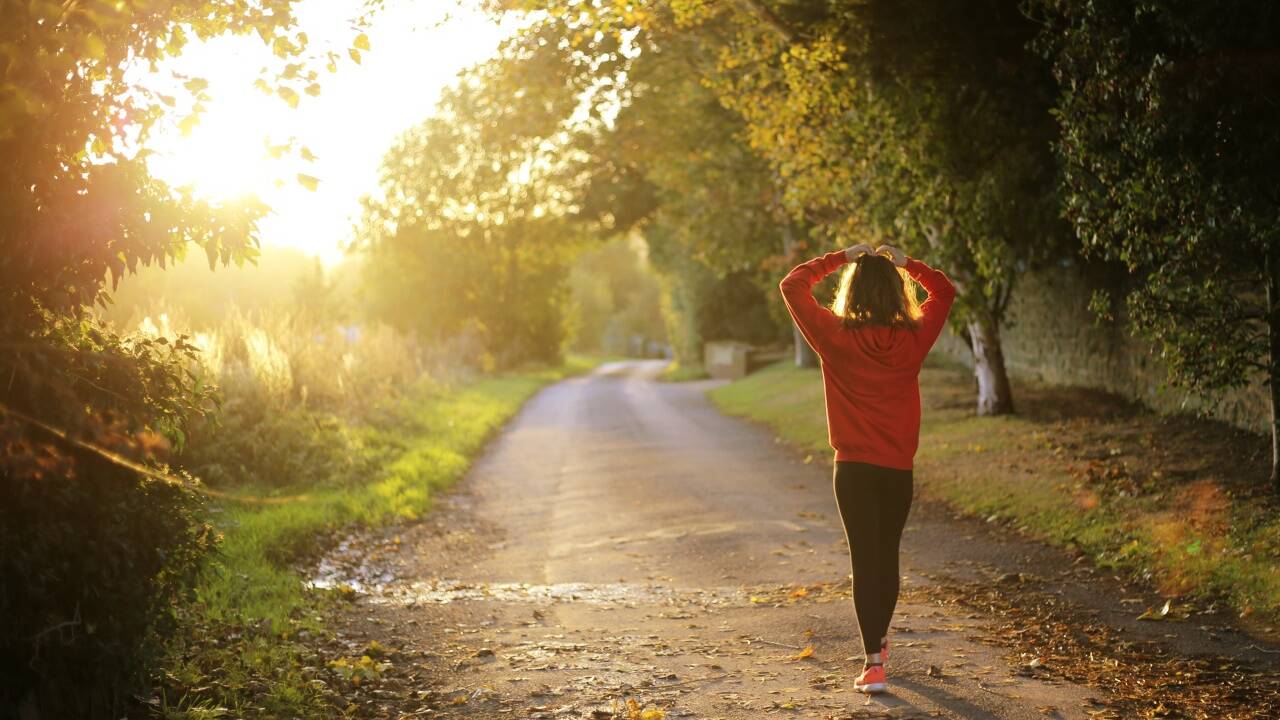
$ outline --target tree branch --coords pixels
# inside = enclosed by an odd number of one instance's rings
[[[766,25],[790,45],[798,42],[799,35],[761,0],[736,0],[737,4]]]

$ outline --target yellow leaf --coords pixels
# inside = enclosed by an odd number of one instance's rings
[[[300,173],[296,176],[299,182],[310,191],[316,191],[318,187],[319,178],[306,174]]]
[[[801,660],[809,657],[813,655],[814,651],[813,645],[809,645],[795,655],[791,656],[791,660]]]
[[[353,40],[353,47],[362,50],[367,51],[371,49],[369,38],[366,33],[361,33]]]
[[[789,597],[794,598],[798,598],[807,596],[808,592],[807,588],[803,586],[798,587],[789,593]]]
[[[299,103],[300,97],[296,91],[286,86],[281,86],[276,89],[276,93],[292,108],[296,108]]]
[[[192,113],[181,120],[178,124],[178,128],[182,135],[186,136],[191,134],[199,123],[199,114],[195,113]]]

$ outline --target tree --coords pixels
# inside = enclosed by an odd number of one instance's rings
[[[27,711],[70,717],[120,716],[121,700],[132,694],[157,630],[192,579],[211,540],[208,528],[195,518],[191,481],[155,470],[159,448],[182,445],[188,423],[213,405],[212,389],[190,371],[195,350],[189,343],[117,336],[88,315],[90,304],[105,301],[108,286],[141,266],[179,260],[194,243],[213,264],[249,260],[256,250],[256,223],[264,208],[257,202],[214,204],[149,177],[146,144],[153,128],[173,113],[185,113],[184,126],[196,122],[205,99],[205,80],[189,76],[172,96],[129,85],[126,73],[178,54],[189,38],[205,39],[226,33],[259,35],[288,64],[277,74],[267,73],[284,98],[315,81],[304,34],[293,32],[292,0],[175,1],[162,3],[66,2],[0,0],[0,240],[0,455],[0,479],[6,501],[0,504],[0,609],[0,705],[23,701]]]
[[[1047,21],[1039,46],[1052,61],[1061,92],[1057,110],[1062,136],[1055,146],[1064,166],[1065,212],[1087,254],[1122,261],[1138,279],[1126,302],[1136,330],[1157,343],[1171,382],[1213,402],[1222,390],[1261,381],[1271,389],[1272,483],[1280,493],[1280,283],[1280,227],[1275,218],[1280,201],[1280,138],[1275,132],[1280,116],[1274,92],[1280,72],[1275,41],[1280,35],[1280,14],[1272,4],[1245,0],[1206,4],[1159,0],[1135,6],[1121,0],[1081,3],[1041,0],[1035,4]],[[1104,312],[1111,299],[1099,294],[1093,307]]]
[[[701,49],[674,35],[630,32],[631,10],[599,7],[600,16],[555,9],[504,44],[501,74],[486,80],[487,92],[508,106],[506,119],[491,127],[517,133],[534,126],[557,147],[561,162],[574,162],[578,180],[561,186],[574,199],[563,204],[566,216],[588,236],[599,239],[638,230],[648,243],[653,266],[663,275],[669,336],[681,362],[700,361],[703,323],[709,316],[699,304],[711,296],[705,291],[738,272],[749,271],[758,282],[761,306],[775,285],[762,263],[780,254],[778,219],[767,167],[740,142],[741,120],[723,108],[689,64],[708,61]],[[782,329],[781,316],[764,316],[770,336]],[[567,133],[573,140],[557,139],[557,133]]]
[[[816,358],[775,299],[777,275],[805,242],[804,227],[784,211],[778,177],[745,142],[746,127],[739,115],[726,109],[704,81],[715,69],[715,53],[709,52],[706,37],[677,28],[671,11],[664,7],[640,8],[624,3],[594,2],[567,8],[551,8],[544,19],[525,33],[541,43],[529,54],[560,55],[560,71],[583,74],[585,86],[600,80],[612,93],[587,99],[595,111],[615,119],[595,135],[590,187],[583,203],[584,214],[608,216],[602,227],[613,233],[637,227],[650,245],[654,267],[663,275],[669,335],[680,362],[700,363],[705,323],[717,310],[705,307],[723,282],[737,283],[745,272],[757,285],[759,302],[769,309],[768,317],[748,311],[755,319],[745,337],[785,336],[784,328],[790,328],[798,359],[805,365],[816,365]],[[493,0],[491,10],[543,10],[545,4],[531,0]],[[737,312],[740,308],[718,308],[723,313]],[[612,57],[622,46],[622,61]],[[607,76],[599,71],[602,66],[615,74]]]
[[[678,360],[684,363],[700,363],[705,339],[733,339],[765,344],[781,340],[792,322],[773,302],[777,275],[785,260],[791,220],[781,210],[775,178],[765,163],[745,146],[743,120],[722,106],[716,95],[703,85],[703,77],[712,67],[699,41],[669,26],[657,26],[634,37],[638,53],[628,66],[624,99],[610,134],[604,140],[615,166],[626,167],[652,187],[653,209],[638,224],[651,248],[654,265],[666,277],[668,318]],[[812,353],[802,338],[792,338],[797,347]],[[736,303],[721,302],[728,297],[737,297]]]
[[[444,92],[437,115],[404,134],[384,160],[379,193],[367,199],[356,247],[367,251],[366,286],[375,314],[399,327],[419,332],[430,342],[440,342],[468,330],[479,330],[497,366],[509,367],[529,359],[558,362],[567,338],[567,271],[572,254],[583,242],[585,227],[575,222],[584,183],[582,136],[599,122],[589,117],[573,123],[573,111],[587,84],[524,50],[537,39],[519,38],[506,42],[499,57],[466,71],[458,84]]]
[[[614,354],[637,354],[634,339],[638,339],[642,346],[640,353],[645,354],[645,347],[665,342],[666,330],[660,308],[661,289],[657,278],[649,267],[644,245],[636,235],[623,236],[580,254],[575,260],[569,279],[574,308],[574,347],[581,350]]]
[[[822,245],[892,241],[945,267],[962,293],[952,317],[973,351],[980,414],[1011,412],[1012,400],[998,335],[1019,273],[1063,251],[1054,210],[1054,162],[1047,148],[1054,130],[1049,113],[1054,89],[1044,61],[1027,51],[1037,27],[1019,13],[1015,2],[985,3],[981,9],[942,0],[878,1],[839,6],[821,2],[793,2],[773,8],[761,0],[744,0],[734,5],[682,4],[677,19],[690,28],[727,16],[737,29],[719,52],[720,71],[710,79],[724,102],[747,120],[749,141],[782,177],[784,206],[808,224]]]

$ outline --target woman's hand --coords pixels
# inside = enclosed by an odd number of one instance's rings
[[[875,253],[871,246],[863,243],[858,244],[850,247],[845,250],[846,257],[849,262],[855,262],[862,254],[870,255]]]
[[[889,257],[896,266],[903,267],[906,265],[908,259],[906,255],[902,250],[890,245],[885,244],[878,247],[874,252],[876,254],[885,255]]]

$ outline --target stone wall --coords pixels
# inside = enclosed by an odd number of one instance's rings
[[[1009,316],[1001,331],[1007,369],[1013,377],[1063,385],[1078,385],[1100,388],[1138,400],[1161,412],[1196,411],[1203,405],[1193,397],[1165,385],[1165,369],[1152,345],[1128,332],[1122,301],[1117,303],[1116,322],[1096,326],[1088,306],[1094,288],[1106,286],[1122,289],[1123,276],[1113,268],[1074,262],[1052,270],[1031,273],[1021,278],[1010,307]],[[1265,388],[1257,381],[1247,389],[1229,392],[1213,416],[1230,424],[1261,433],[1269,432],[1270,411]],[[939,352],[972,367],[972,357],[963,340],[948,327],[936,344]]]

